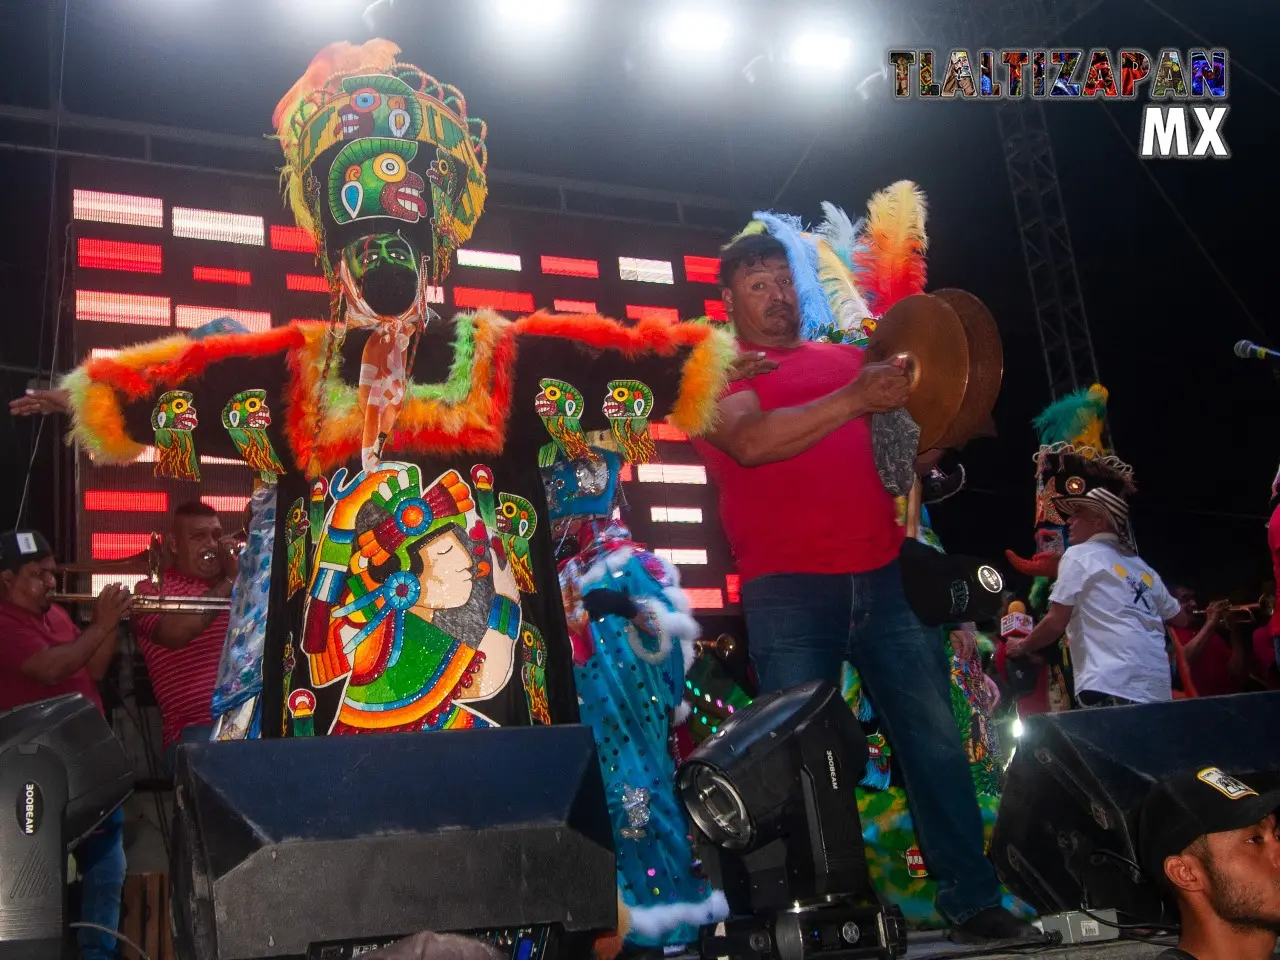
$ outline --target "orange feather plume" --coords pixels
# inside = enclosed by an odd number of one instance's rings
[[[928,243],[925,227],[926,203],[924,194],[914,182],[902,180],[875,194],[869,202],[866,224],[853,256],[860,286],[872,309],[880,316],[900,299],[923,292],[926,278],[925,256]]]

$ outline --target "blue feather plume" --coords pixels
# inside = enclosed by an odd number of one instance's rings
[[[753,218],[764,223],[770,235],[780,242],[787,252],[800,313],[800,336],[805,339],[813,339],[822,326],[834,324],[835,320],[820,281],[817,249],[813,239],[804,236],[801,221],[793,215],[757,211]]]

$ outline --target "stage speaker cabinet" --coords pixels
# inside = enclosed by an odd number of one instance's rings
[[[176,811],[171,873],[176,955],[187,960],[247,960],[315,954],[315,945],[364,943],[426,931],[471,932],[549,927],[570,934],[613,929],[618,917],[612,832],[592,732],[581,725],[335,737],[276,739],[187,745],[179,750],[175,783]]]
[[[1000,878],[1011,891],[1044,914],[1078,909],[1085,900],[1093,908],[1114,908],[1136,922],[1156,922],[1169,912],[1156,888],[1126,861],[1136,862],[1136,814],[1152,784],[1173,775],[1214,765],[1235,774],[1280,770],[1280,755],[1269,737],[1280,714],[1280,693],[1259,693],[1047,714],[1028,718],[1010,765],[991,844],[991,855]]]

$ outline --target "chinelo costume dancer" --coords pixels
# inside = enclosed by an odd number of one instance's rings
[[[273,121],[284,158],[283,191],[297,224],[312,240],[331,293],[329,321],[297,321],[266,331],[173,336],[90,361],[67,377],[76,441],[102,463],[130,462],[164,429],[184,457],[253,455],[271,506],[248,528],[257,561],[240,565],[244,589],[265,585],[238,614],[223,674],[224,736],[355,735],[577,721],[578,701],[541,474],[548,442],[575,458],[592,458],[584,436],[621,420],[619,443],[640,443],[638,420],[666,418],[692,436],[708,430],[737,351],[730,337],[706,324],[645,321],[627,327],[605,317],[538,313],[514,320],[487,309],[443,319],[429,305],[457,247],[469,240],[487,195],[487,130],[457,89],[398,59],[396,45],[376,39],[360,46],[338,43],[322,50],[277,107]],[[252,399],[252,443],[232,435],[214,412],[232,409]],[[644,386],[644,414],[614,417],[620,384]]]
[[[694,661],[694,643],[700,632],[674,566],[634,542],[618,514],[622,500],[620,473],[625,463],[646,463],[655,451],[648,434],[646,384],[615,384],[608,406],[612,431],[588,435],[585,455],[572,457],[553,444],[554,461],[544,471],[552,538],[556,545],[562,596],[573,652],[574,674],[582,719],[595,733],[615,840],[622,932],[631,947],[666,947],[696,942],[699,926],[723,920],[729,913],[723,892],[711,889],[695,862],[686,816],[675,787],[675,763],[670,746],[673,728],[690,712],[684,701],[686,673]],[[610,952],[603,942],[597,952]]]

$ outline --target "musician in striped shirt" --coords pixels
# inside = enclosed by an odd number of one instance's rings
[[[212,697],[229,619],[228,610],[211,613],[159,613],[133,616],[133,623],[162,716],[163,748],[171,770],[178,743],[208,740],[213,730]],[[170,566],[164,571],[159,589],[147,580],[135,586],[135,595],[229,598],[238,568],[238,551],[235,539],[224,535],[216,510],[200,501],[182,503],[174,512],[168,547]]]

